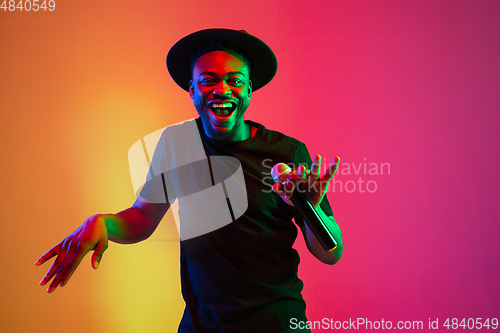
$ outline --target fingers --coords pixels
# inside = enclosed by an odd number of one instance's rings
[[[74,253],[74,254],[70,262],[67,267],[59,285],[62,287],[64,287],[72,276],[76,269],[79,265],[83,259],[87,252],[79,250]]]
[[[280,183],[274,183],[272,187],[272,191],[276,193],[281,196],[282,195],[284,194],[284,190],[283,192],[282,187]]]
[[[64,248],[64,243],[61,243],[58,245],[60,248],[58,255],[58,256],[48,271],[42,279],[39,284],[43,286],[50,280],[51,280],[54,275],[57,271],[60,264],[64,259],[66,252]]]
[[[335,173],[336,172],[340,162],[340,157],[338,156],[336,156],[325,173],[321,178],[321,182],[330,182]]]
[[[62,246],[62,242],[61,242],[48,251],[37,260],[34,264],[37,266],[38,266],[44,263],[51,258],[59,253]]]
[[[313,159],[313,162],[311,167],[310,174],[312,179],[317,180],[321,171],[321,159],[322,159],[320,155],[315,155]]]
[[[54,291],[60,283],[66,272],[66,270],[72,259],[76,250],[76,245],[74,241],[66,240],[63,244],[61,252],[53,264],[46,276],[42,280],[40,284],[43,285],[53,277],[54,277],[47,291],[50,293]]]
[[[279,183],[275,183],[272,188],[273,191],[278,194],[286,200],[290,198],[293,191],[295,187],[295,182],[291,180],[287,180],[283,185]]]
[[[63,278],[61,279],[60,286],[63,287],[65,286],[75,271],[78,266],[89,251],[89,249],[76,251],[73,257],[69,263],[64,274]],[[91,260],[92,267],[96,270],[102,258],[104,252],[108,246],[107,240],[101,240],[96,246],[93,254]]]
[[[57,273],[58,270],[60,270],[60,262],[63,260],[64,256],[60,254],[56,260],[52,265],[49,270],[42,279],[39,283],[42,286],[44,286],[47,282],[51,280],[53,276]],[[50,292],[52,288],[50,286],[47,290],[47,292]],[[60,260],[58,259],[61,258]]]
[[[309,173],[306,169],[304,165],[300,165],[297,169],[297,176],[298,180],[305,180]]]
[[[98,243],[95,249],[91,259],[91,264],[94,269],[97,269],[100,262],[102,258],[102,256],[105,250],[107,249],[108,245],[107,240],[106,242],[102,241]]]
[[[283,185],[279,183],[275,183],[272,188],[273,192],[277,193],[287,204],[293,206],[293,204],[290,200],[291,195],[289,194],[290,192],[290,186],[292,185],[288,185],[290,181],[288,181]],[[287,185],[289,187],[289,191],[287,193],[287,188],[286,190]],[[293,193],[293,188],[291,190]]]

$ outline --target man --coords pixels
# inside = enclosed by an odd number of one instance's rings
[[[175,168],[175,159],[186,159],[194,151],[201,151],[202,160],[212,161],[219,156],[231,156],[242,166],[249,207],[238,216],[231,208],[232,223],[184,238],[181,231],[181,271],[182,293],[187,305],[178,332],[283,332],[291,330],[291,320],[305,321],[305,303],[301,296],[302,282],[297,276],[299,256],[292,246],[297,234],[292,218],[301,229],[310,252],[324,263],[335,264],[342,255],[341,234],[325,195],[328,184],[338,166],[338,157],[330,166],[324,175],[320,176],[321,157],[317,154],[312,161],[304,144],[283,134],[268,130],[263,125],[243,120],[252,92],[267,84],[276,74],[277,63],[273,52],[265,43],[243,31],[224,29],[208,29],[188,35],[174,45],[167,56],[167,66],[174,81],[193,98],[200,119],[167,128],[159,141],[151,164],[150,177],[133,206],[116,214],[96,215],[89,218],[85,223],[34,263],[38,266],[57,254],[57,259],[39,284],[44,285],[53,278],[47,291],[52,292],[59,286],[65,285],[87,252],[93,249],[92,266],[97,268],[109,240],[120,243],[134,243],[148,238],[176,198],[181,203],[184,189],[180,184],[179,168]],[[325,251],[289,199],[297,187],[303,192],[327,225],[339,245],[332,251]],[[274,184],[271,191],[263,178],[270,173],[269,166],[279,162],[289,163],[297,166],[285,185]],[[202,149],[186,147],[179,136],[187,128],[194,128]],[[156,201],[153,194],[159,191],[166,196],[163,202]],[[213,185],[216,165],[209,165]],[[195,217],[198,227],[205,228],[204,222]],[[188,173],[190,179],[200,177],[196,172]],[[205,198],[197,201],[194,205],[204,205]],[[225,193],[229,205],[231,196]]]

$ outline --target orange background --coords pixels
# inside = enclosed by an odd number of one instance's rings
[[[168,215],[150,240],[134,245],[110,244],[97,271],[91,269],[88,255],[67,286],[48,296],[37,284],[51,264],[36,268],[32,263],[94,213],[113,213],[129,207],[134,200],[126,153],[133,143],[156,129],[197,116],[191,100],[169,77],[164,60],[169,49],[178,39],[192,32],[209,27],[244,29],[264,40],[275,51],[279,64],[277,76],[267,87],[254,94],[246,117],[295,137],[307,144],[311,153],[321,153],[328,162],[337,154],[346,163],[391,163],[391,175],[362,175],[365,181],[377,181],[376,193],[330,191],[328,196],[344,235],[345,255],[336,266],[326,266],[313,259],[299,237],[296,246],[301,255],[300,277],[305,281],[304,295],[310,320],[362,318],[373,320],[422,320],[426,326],[429,318],[492,318],[500,313],[498,280],[500,276],[498,208],[499,122],[500,3],[496,1],[298,1],[71,1],[56,1],[55,12],[0,12],[0,108],[2,151],[2,190],[0,325],[0,332],[174,332],[184,311],[179,282],[179,242],[173,219]],[[337,182],[358,181],[358,175],[338,175]]]

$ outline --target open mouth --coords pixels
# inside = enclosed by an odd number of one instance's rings
[[[228,102],[214,102],[209,105],[209,108],[212,113],[217,117],[222,118],[230,117],[236,108],[236,104]]]

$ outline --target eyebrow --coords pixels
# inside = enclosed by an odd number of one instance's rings
[[[205,71],[201,73],[200,72],[199,76],[205,75],[207,74],[216,77],[218,77],[218,74],[214,72],[210,71]],[[243,75],[245,77],[247,76],[243,73],[239,71],[234,71],[232,72],[226,73],[227,76],[231,76],[237,74]]]

